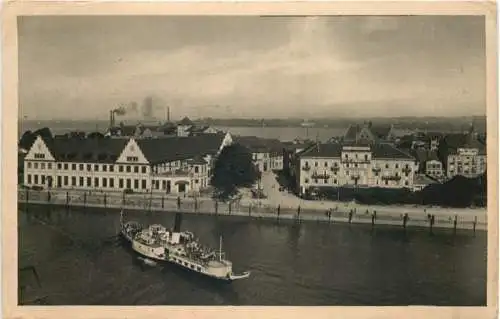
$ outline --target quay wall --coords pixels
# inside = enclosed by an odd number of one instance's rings
[[[350,205],[339,203],[333,203],[326,208],[310,207],[305,203],[303,207],[288,207],[284,205],[274,206],[247,200],[235,201],[231,203],[217,202],[209,198],[184,198],[153,194],[132,194],[76,191],[47,191],[19,190],[18,195],[18,204],[37,204],[73,207],[106,208],[120,210],[139,210],[159,212],[163,211],[189,213],[274,219],[311,221],[337,223],[367,224],[380,225],[398,225],[402,227],[412,227],[441,228],[475,230],[487,230],[487,215],[485,209],[472,209],[424,208],[401,206],[372,206]]]

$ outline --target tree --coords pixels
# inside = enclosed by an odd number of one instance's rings
[[[228,199],[237,193],[239,187],[251,187],[260,177],[260,173],[253,163],[251,151],[239,144],[233,144],[224,148],[216,159],[210,184],[216,189],[214,197],[224,200]]]
[[[36,136],[40,136],[46,141],[54,139],[52,133],[48,127],[44,127],[44,128],[39,129],[34,132],[33,134]]]
[[[24,132],[19,141],[19,146],[25,149],[29,149],[33,143],[36,137],[35,136],[29,129],[28,131]]]

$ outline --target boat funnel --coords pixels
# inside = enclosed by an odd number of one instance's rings
[[[182,213],[176,213],[175,216],[174,228],[174,232],[180,232],[181,230],[182,217]]]

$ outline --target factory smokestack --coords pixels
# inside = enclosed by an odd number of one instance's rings
[[[146,97],[144,101],[142,112],[143,113],[143,117],[147,119],[150,118],[152,118],[153,112],[153,101],[152,97]]]

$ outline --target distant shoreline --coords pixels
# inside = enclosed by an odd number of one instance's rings
[[[321,129],[335,129],[346,128],[354,124],[362,124],[367,120],[371,121],[374,125],[394,125],[394,129],[413,130],[418,129],[439,131],[442,132],[454,132],[467,130],[473,121],[476,129],[480,132],[486,132],[486,116],[463,116],[461,117],[406,117],[384,118],[380,117],[372,118],[368,117],[364,118],[315,118],[303,119],[295,118],[281,119],[277,118],[261,119],[248,119],[244,118],[224,119],[202,118],[204,119],[192,119],[196,124],[217,127],[223,127],[260,128],[289,128],[310,129],[314,130]],[[106,118],[77,120],[67,119],[54,120],[54,119],[37,120],[29,119],[18,119],[19,127],[33,126],[40,128],[45,126],[50,128],[60,126],[74,127],[75,129],[79,129],[79,127],[96,126],[100,129],[109,127],[109,120]],[[130,119],[125,117],[116,120],[129,124],[136,124],[140,122],[155,124],[164,123],[165,119],[144,120],[140,119]],[[302,125],[304,123],[309,125]]]

